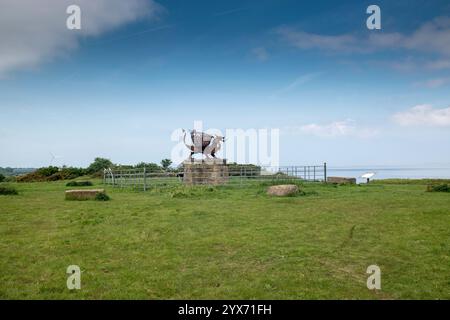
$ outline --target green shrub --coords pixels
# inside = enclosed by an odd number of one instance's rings
[[[18,193],[16,189],[11,187],[4,186],[0,186],[0,195],[17,195]]]
[[[435,185],[428,185],[427,187],[427,191],[430,192],[450,192],[450,186],[447,184],[439,184]]]
[[[3,182],[5,180],[5,176],[2,174],[0,174],[0,182]]]
[[[71,181],[66,184],[67,187],[82,186],[91,186],[94,184],[90,181]]]
[[[49,177],[53,175],[59,171],[58,167],[52,166],[48,166],[50,167],[45,167],[41,168],[36,171],[37,174],[45,177]]]
[[[95,200],[98,201],[109,201],[110,199],[110,197],[105,193],[99,193],[95,196]]]
[[[107,169],[112,167],[114,166],[112,162],[108,159],[98,157],[94,159],[94,162],[90,164],[86,171],[89,174],[101,173],[103,169]]]
[[[78,177],[86,174],[86,170],[81,168],[65,167],[60,169],[56,167],[51,166],[45,167],[39,169],[34,172],[23,175],[17,178],[17,182],[33,182],[52,181],[67,180],[74,179]]]
[[[17,177],[13,176],[9,176],[5,177],[4,183],[5,182],[15,182],[17,181]]]
[[[151,173],[159,173],[164,172],[164,169],[157,164],[155,163],[149,163],[141,162],[134,166],[134,168],[143,169],[144,167],[146,168],[146,172]]]

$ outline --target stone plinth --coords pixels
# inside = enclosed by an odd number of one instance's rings
[[[105,193],[105,189],[82,189],[80,190],[69,190],[65,191],[65,199],[68,200],[94,200],[98,194]]]
[[[227,183],[229,178],[229,173],[227,165],[225,160],[219,159],[212,159],[208,160],[198,160],[190,161],[188,160],[183,162],[184,172],[183,180],[184,184],[189,185],[218,185]]]

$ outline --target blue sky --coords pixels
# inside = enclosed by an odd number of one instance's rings
[[[238,1],[155,1],[137,0],[125,1],[88,0],[54,2],[50,0],[22,1],[4,0],[0,17],[0,166],[33,167],[49,165],[52,153],[59,156],[56,165],[86,166],[97,156],[106,157],[117,163],[157,162],[169,156],[175,143],[169,137],[175,128],[192,128],[194,120],[202,120],[205,128],[280,129],[280,163],[286,165],[328,163],[335,166],[374,165],[411,165],[450,164],[450,11],[449,1],[292,1],[284,0]],[[65,8],[72,3],[80,5],[82,16],[82,30],[67,30]],[[382,30],[368,30],[366,9],[371,3],[381,7]]]

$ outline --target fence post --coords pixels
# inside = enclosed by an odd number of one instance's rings
[[[324,181],[326,184],[327,180],[327,164],[328,163],[324,162]]]
[[[143,174],[143,187],[145,193],[146,190],[146,168],[144,165]]]
[[[240,186],[242,186],[242,182],[243,176],[242,178],[243,174],[243,168],[244,167],[240,166]]]

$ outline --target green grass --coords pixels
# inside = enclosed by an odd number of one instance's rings
[[[201,187],[197,188],[169,187],[142,192],[105,188],[112,201],[105,202],[89,201],[64,201],[65,182],[9,184],[19,190],[19,196],[0,196],[0,298],[5,299],[302,299],[450,299],[450,194],[426,192],[426,183],[404,184],[384,184],[380,182],[362,186],[340,186],[313,184],[302,186],[303,193],[296,197],[276,198],[265,196],[265,186],[232,187]],[[380,266],[382,273],[382,291],[369,291],[366,286],[366,268],[373,264]],[[70,291],[66,286],[66,268],[74,263],[82,269],[82,289]]]

